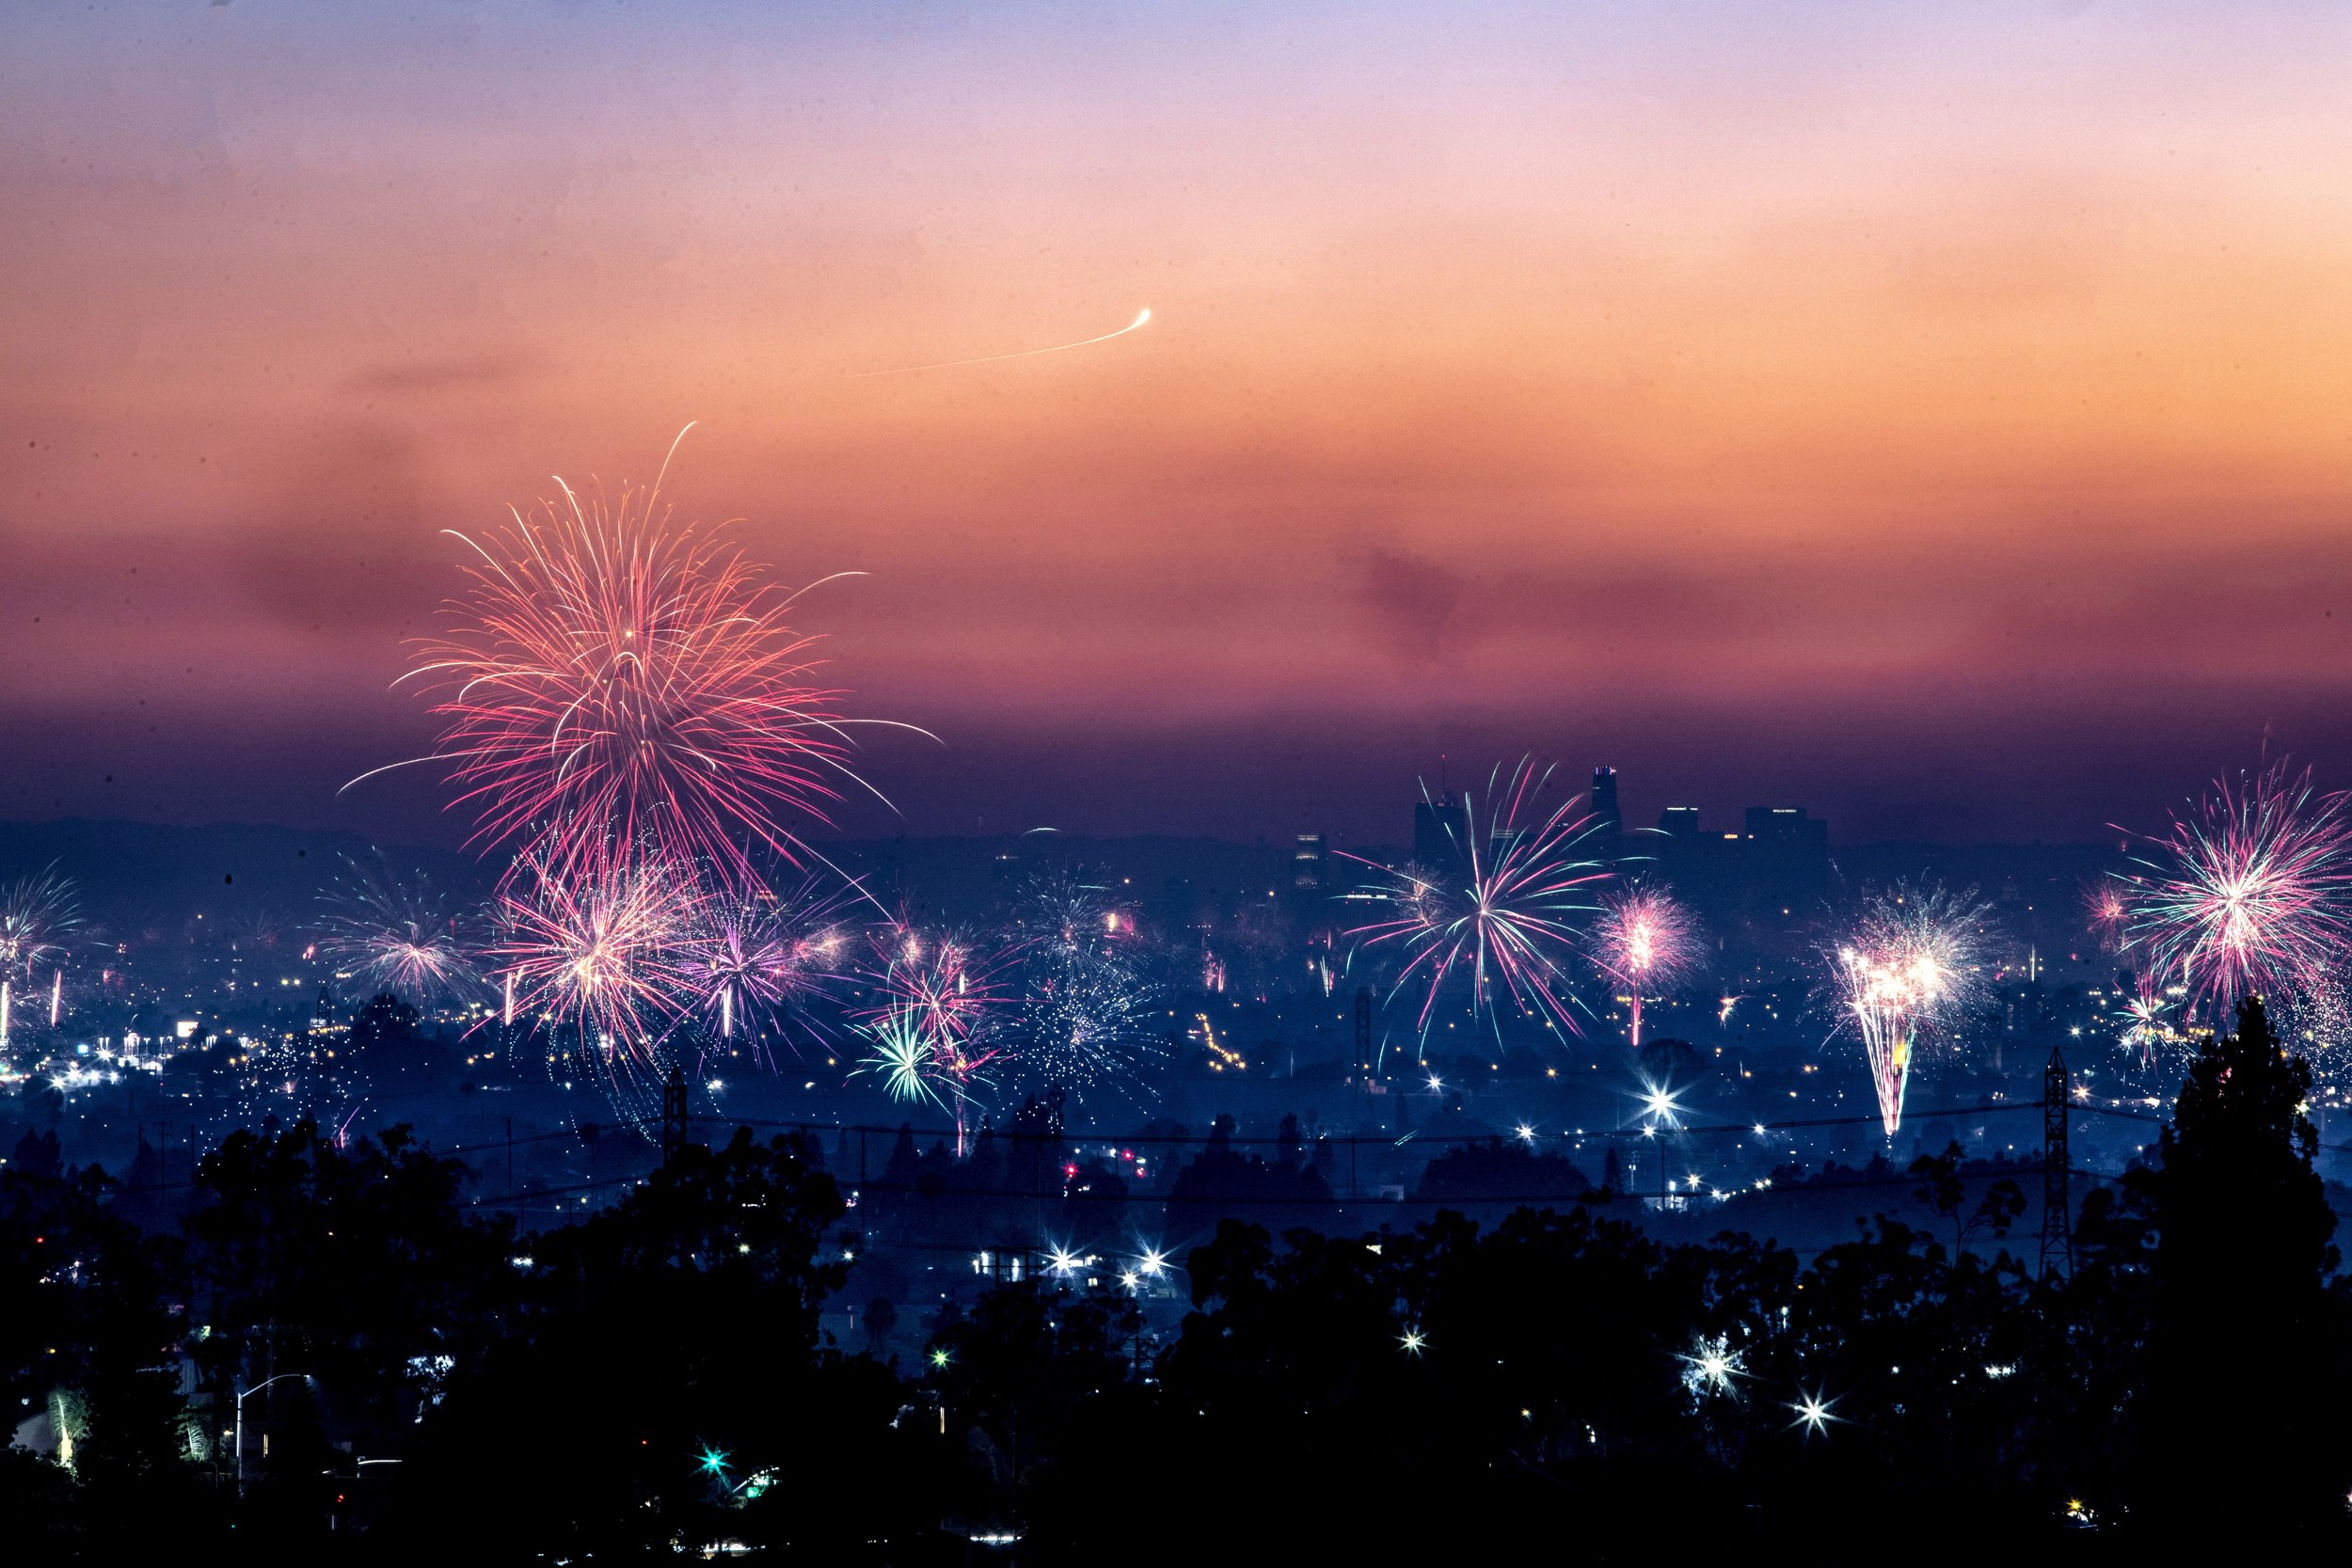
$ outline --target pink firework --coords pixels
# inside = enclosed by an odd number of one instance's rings
[[[2090,927],[2102,949],[2110,952],[2120,951],[2126,942],[2131,914],[2130,899],[2137,891],[2136,879],[2107,876],[2084,889],[2085,907]]]
[[[1607,977],[1629,991],[1631,1010],[1630,1043],[1638,1048],[1641,1042],[1643,1003],[1645,990],[1675,982],[1695,967],[1698,955],[1696,924],[1688,911],[1662,890],[1635,887],[1603,896],[1594,936],[1595,961]]]
[[[2188,1008],[2226,1009],[2249,993],[2285,1001],[2314,984],[2352,940],[2352,829],[2344,794],[2315,792],[2309,769],[2291,774],[2284,758],[2248,777],[2217,780],[2188,818],[2176,818],[2168,835],[2154,841],[2134,900],[2128,942],[2146,950],[2153,977],[2186,987]]]
[[[523,886],[511,889],[500,901],[502,936],[488,948],[488,958],[512,980],[516,1008],[544,1017],[556,1028],[559,1041],[569,1032],[584,1065],[599,1072],[619,1101],[660,1068],[656,1047],[685,1014],[690,987],[680,963],[698,911],[691,879],[660,862],[606,860],[556,871],[532,863]]]
[[[433,758],[446,762],[480,820],[477,842],[513,845],[560,877],[608,849],[707,868],[745,890],[760,886],[749,855],[759,845],[798,864],[803,851],[781,821],[798,813],[822,820],[836,780],[849,778],[844,721],[832,709],[840,693],[812,685],[811,640],[786,622],[796,596],[771,587],[717,528],[673,524],[657,483],[609,506],[563,487],[563,497],[469,544],[478,557],[445,635],[423,641],[411,674],[442,692],[433,710],[447,721]]]
[[[1578,853],[1596,819],[1581,811],[1581,794],[1548,811],[1540,803],[1552,770],[1530,760],[1522,760],[1508,776],[1494,768],[1483,804],[1475,796],[1430,803],[1448,835],[1448,863],[1438,866],[1375,867],[1384,875],[1377,886],[1397,911],[1392,918],[1352,929],[1367,947],[1394,942],[1406,956],[1394,990],[1422,991],[1418,1028],[1425,1039],[1442,996],[1456,978],[1467,982],[1471,1011],[1498,1030],[1497,1006],[1502,1000],[1569,1033],[1581,1033],[1574,1012],[1568,962],[1579,942],[1578,921],[1598,909],[1594,896],[1609,874],[1601,864]]]

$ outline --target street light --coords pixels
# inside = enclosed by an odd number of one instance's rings
[[[277,1382],[292,1378],[300,1378],[307,1384],[312,1381],[309,1373],[284,1373],[276,1375],[235,1395],[234,1451],[236,1489],[239,1496],[243,1495],[243,1409],[246,1399]]]

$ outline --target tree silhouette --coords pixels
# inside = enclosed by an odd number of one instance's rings
[[[2178,1523],[2306,1530],[2344,1513],[2344,1439],[2313,1414],[2333,1404],[2341,1386],[2330,1344],[2341,1338],[2341,1309],[2325,1295],[2321,1275],[2339,1260],[2330,1240],[2336,1223],[2312,1164],[2318,1134],[2306,1114],[2312,1084],[2311,1067],[2279,1042],[2261,1001],[2249,997],[2239,1005],[2236,1031],[2204,1044],[2189,1070],[2159,1145],[2161,1165],[2141,1179],[2152,1199],[2156,1227],[2146,1459],[2160,1482],[2148,1491],[2152,1510]]]

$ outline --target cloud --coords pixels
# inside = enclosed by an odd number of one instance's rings
[[[1404,663],[1435,667],[1446,651],[1447,635],[1466,587],[1464,578],[1435,561],[1374,546],[1356,567],[1355,599],[1372,640],[1391,657]]]
[[[507,384],[537,372],[540,364],[537,356],[515,349],[373,366],[351,375],[342,385],[346,392],[386,396],[427,394],[485,388]]]

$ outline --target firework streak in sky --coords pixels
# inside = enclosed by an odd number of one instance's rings
[[[1580,939],[1576,921],[1597,911],[1595,895],[1609,875],[1599,863],[1577,854],[1595,819],[1579,812],[1581,795],[1548,812],[1539,805],[1552,770],[1523,759],[1507,777],[1495,768],[1484,801],[1466,794],[1457,813],[1440,803],[1454,863],[1448,866],[1374,867],[1384,875],[1377,886],[1399,911],[1394,917],[1350,930],[1367,947],[1394,943],[1407,955],[1394,991],[1420,990],[1419,1028],[1424,1040],[1448,984],[1458,976],[1468,981],[1472,1011],[1497,1028],[1498,990],[1521,1010],[1578,1034],[1568,967]]]
[[[2143,862],[2146,871],[2129,890],[2129,942],[2144,950],[2156,979],[2187,987],[2189,1007],[2226,1011],[2244,996],[2265,993],[2281,1005],[2317,985],[2352,938],[2352,830],[2344,795],[2314,792],[2309,770],[2290,775],[2284,758],[2236,783],[2218,779],[2190,817],[2177,820]]]
[[[1686,910],[1661,890],[1635,887],[1604,895],[1595,932],[1595,961],[1605,975],[1629,991],[1631,1014],[1630,1044],[1640,1047],[1644,990],[1674,982],[1696,965],[1696,924]]]
[[[1900,887],[1868,901],[1848,938],[1829,954],[1833,994],[1845,1022],[1860,1037],[1867,1059],[1884,1131],[1891,1138],[1899,1126],[1909,1071],[1920,1047],[1958,1022],[1981,990],[1978,930],[1988,908],[1970,895],[1955,897],[1937,888]]]

